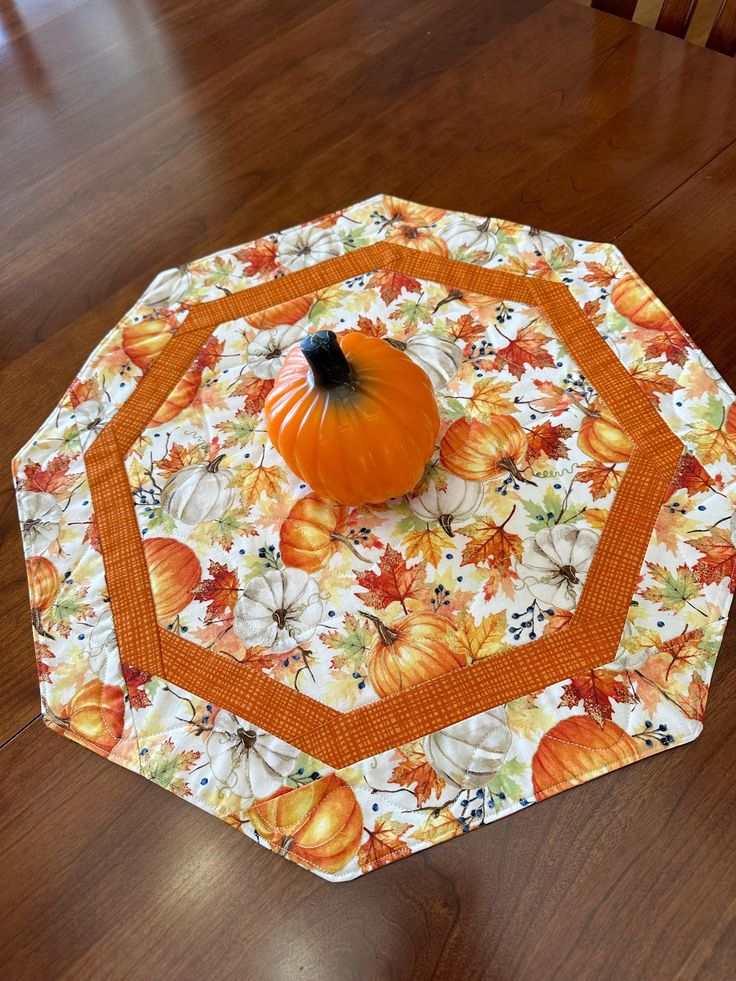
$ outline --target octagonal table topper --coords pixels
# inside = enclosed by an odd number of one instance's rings
[[[475,828],[630,762],[697,737],[735,581],[736,403],[725,381],[614,246],[565,238],[511,222],[454,213],[380,195],[318,220],[161,273],[89,358],[52,415],[13,461],[44,718],[50,727],[214,814],[262,844],[331,880],[348,879]],[[286,353],[314,330],[361,331],[397,346],[426,371],[435,390],[442,421],[436,451],[419,485],[403,498],[350,509],[319,497],[289,471],[267,437],[262,408]],[[472,449],[475,471],[457,474],[457,442]]]

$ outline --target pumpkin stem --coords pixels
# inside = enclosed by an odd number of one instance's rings
[[[358,560],[367,564],[371,564],[371,560],[362,555],[355,547],[352,541],[345,536],[333,532],[330,536],[331,540],[338,541],[345,545]]]
[[[390,646],[395,642],[399,635],[397,631],[393,631],[376,616],[362,610],[358,612],[372,622],[378,631],[381,641],[386,646]]]
[[[217,472],[221,463],[225,458],[226,454],[222,453],[213,460],[207,464],[206,468],[209,472],[213,473]]]
[[[534,482],[524,477],[513,459],[509,457],[507,457],[500,460],[498,465],[509,472],[513,476],[515,480],[534,486],[538,485]]]
[[[442,528],[449,537],[454,537],[454,533],[452,529],[453,514],[443,514],[439,516],[438,521]]]
[[[38,635],[48,639],[55,639],[53,635],[46,631],[43,626],[41,618],[41,611],[38,607],[32,609],[31,614],[32,625]]]
[[[301,343],[301,350],[310,366],[316,385],[322,388],[333,388],[350,383],[352,376],[351,368],[340,346],[335,332],[330,330],[320,330],[304,338]]]
[[[436,305],[432,313],[435,314],[442,306],[455,300],[461,299],[463,295],[462,291],[458,289],[453,289],[441,300]]]
[[[294,841],[294,837],[285,835],[282,839],[278,849],[277,854],[284,856],[288,854]]]
[[[406,342],[391,338],[383,337],[384,341],[393,347],[403,352],[406,350],[407,346]]]

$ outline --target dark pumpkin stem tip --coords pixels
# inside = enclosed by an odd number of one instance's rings
[[[300,344],[301,350],[310,366],[316,384],[323,388],[331,388],[350,383],[351,377],[351,371],[350,366],[340,346],[335,332],[330,330],[320,330],[305,337]]]

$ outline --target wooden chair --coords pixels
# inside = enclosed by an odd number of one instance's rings
[[[722,0],[714,20],[706,43],[707,47],[730,56],[736,55],[736,0]],[[656,29],[678,37],[684,38],[699,0],[663,0],[656,25]],[[631,21],[639,0],[592,0],[591,6],[596,9],[608,12]]]

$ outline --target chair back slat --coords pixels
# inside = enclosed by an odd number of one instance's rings
[[[627,20],[631,20],[636,9],[638,0],[592,0],[591,7],[598,10],[612,14]]]
[[[726,55],[732,56],[736,55],[736,0],[723,0],[714,22],[706,44],[707,47]]]
[[[664,0],[656,24],[656,29],[677,37],[684,38],[699,0]]]

